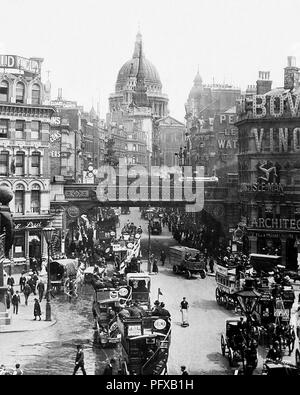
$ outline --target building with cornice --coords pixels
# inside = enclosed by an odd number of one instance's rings
[[[14,197],[10,204],[15,223],[15,237],[11,255],[14,264],[29,264],[31,258],[37,258],[47,254],[47,247],[42,229],[51,222],[50,207],[50,176],[49,143],[50,120],[55,110],[50,104],[50,83],[43,84],[41,80],[41,68],[43,59],[37,58],[26,59],[12,55],[2,55],[0,69],[0,185],[6,185],[14,191]]]

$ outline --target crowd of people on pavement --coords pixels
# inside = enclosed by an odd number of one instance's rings
[[[45,285],[43,279],[39,277],[37,271],[30,271],[27,276],[24,271],[21,274],[19,281],[19,290],[15,290],[16,286],[14,276],[9,275],[7,279],[7,289],[5,297],[6,303],[6,307],[8,311],[13,307],[13,314],[18,315],[19,311],[19,307],[21,304],[21,296],[23,293],[24,299],[24,305],[28,307],[28,300],[30,295],[38,296],[38,298],[34,298],[34,306],[33,311],[34,321],[38,316],[41,321],[41,316],[42,314],[40,304],[42,301],[45,294]]]

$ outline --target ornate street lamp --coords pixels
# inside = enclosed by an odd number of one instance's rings
[[[51,315],[50,294],[51,285],[50,266],[50,251],[51,243],[54,233],[56,229],[52,227],[48,227],[43,229],[43,233],[48,247],[48,254],[47,275],[47,292],[46,313],[46,321],[51,321]]]
[[[150,227],[153,212],[151,211],[153,210],[148,209],[147,211],[146,209],[148,220],[148,272],[151,273],[151,263],[150,259],[151,251],[151,225]]]
[[[243,313],[245,314],[247,318],[251,319],[251,316],[257,304],[261,297],[261,294],[254,289],[254,279],[250,278],[249,278],[245,280],[245,284],[243,290],[239,291],[235,293],[235,296],[241,308]]]

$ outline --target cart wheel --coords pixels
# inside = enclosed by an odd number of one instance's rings
[[[205,271],[201,271],[200,273],[201,279],[205,279],[206,278],[206,274]]]
[[[295,359],[297,368],[300,369],[300,353],[299,349],[297,349],[295,355]]]
[[[173,267],[173,271],[176,275],[178,273],[178,269],[177,265],[174,265]]]
[[[186,278],[189,279],[193,276],[192,275],[190,271],[187,271],[186,274]]]
[[[225,356],[226,348],[225,340],[223,335],[221,335],[221,349],[223,358]]]

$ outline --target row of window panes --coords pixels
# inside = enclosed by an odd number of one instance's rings
[[[25,153],[18,153],[15,158],[14,165],[15,169],[10,172],[18,176],[23,176],[25,173]],[[41,158],[40,153],[37,152],[32,154],[31,159],[31,164],[30,175],[36,176],[40,176],[40,170]],[[9,152],[3,151],[0,154],[0,176],[7,176],[9,173]]]
[[[35,140],[40,139],[40,122],[38,121],[32,121],[31,124],[31,139]],[[21,139],[24,138],[25,121],[19,120],[17,120],[15,125],[16,137],[17,139]],[[0,119],[0,138],[7,138],[8,136],[8,120],[4,119]]]
[[[25,191],[23,186],[22,185],[23,188],[19,188],[19,189],[15,191],[15,213],[20,214],[24,214],[25,200]],[[40,191],[39,187],[37,188],[32,190],[31,193],[31,204],[30,208],[32,213],[40,213]]]
[[[0,102],[8,102],[9,98],[9,85],[7,81],[1,81],[0,86]],[[32,97],[31,104],[36,105],[40,104],[41,96],[41,89],[39,85],[35,83],[32,87],[31,96]],[[25,95],[25,87],[23,83],[19,82],[16,87],[16,103],[24,103]]]

